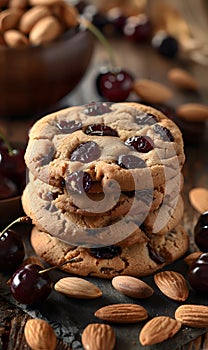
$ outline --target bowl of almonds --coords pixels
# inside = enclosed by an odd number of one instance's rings
[[[75,7],[63,0],[0,0],[0,52],[1,56],[0,65],[0,115],[5,117],[10,116],[19,116],[34,115],[50,108],[73,89],[81,79],[87,68],[91,58],[93,49],[93,39],[91,34],[85,29],[81,30],[79,25],[78,12]]]

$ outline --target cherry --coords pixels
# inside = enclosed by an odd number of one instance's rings
[[[27,222],[31,222],[30,218],[26,216],[25,217],[21,217],[14,221],[10,224],[1,232],[0,237],[0,271],[5,271],[3,272],[15,270],[22,262],[24,258],[25,254],[24,244],[23,244],[22,240],[16,231],[8,229],[16,223]]]
[[[152,24],[148,17],[144,14],[140,14],[136,16],[132,16],[128,17],[124,26],[123,31],[124,35],[129,39],[136,42],[142,42],[146,41],[151,37],[152,31]]]
[[[169,58],[175,58],[178,53],[179,49],[179,45],[177,39],[172,36],[168,34],[164,31],[158,31],[155,35],[152,40],[152,46],[162,55]]]
[[[34,264],[28,264],[19,268],[12,276],[10,282],[10,290],[14,298],[19,302],[25,304],[33,304],[40,301],[44,300],[48,297],[52,290],[52,282],[47,272],[40,273],[41,270],[44,271],[40,265]]]
[[[204,253],[200,255],[200,256],[190,267],[188,273],[188,279],[190,284],[195,291],[202,294],[207,294],[208,292],[208,253]]]
[[[207,211],[200,215],[200,216],[195,226],[194,231],[195,242],[199,249],[203,252],[208,252],[208,211]]]
[[[132,89],[133,79],[133,78],[130,73],[124,70],[117,70],[113,71],[108,71],[99,75],[98,76],[96,80],[96,84],[98,88],[98,92],[102,95],[101,96],[112,102],[121,102],[127,99]]]

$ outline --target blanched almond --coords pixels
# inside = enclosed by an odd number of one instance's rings
[[[173,92],[166,86],[162,84],[152,80],[144,79],[139,79],[134,81],[133,88],[137,95],[146,101],[152,103],[161,103],[165,102],[170,99],[173,95]]]
[[[4,32],[4,40],[6,44],[10,47],[16,48],[28,46],[29,44],[28,38],[22,33],[20,31],[13,29],[11,29]]]
[[[38,21],[33,27],[29,35],[29,39],[32,44],[34,45],[38,45],[53,41],[54,40],[61,34],[62,30],[61,24],[60,23],[55,17],[51,16],[46,16]]]
[[[49,7],[43,6],[34,6],[24,13],[20,19],[19,28],[22,32],[28,34],[36,23],[41,19],[51,14]]]
[[[55,350],[56,346],[57,340],[55,333],[52,327],[45,321],[41,319],[31,319],[26,322],[24,330],[25,339],[30,347],[35,350],[45,349],[50,350]]]
[[[102,292],[101,291],[97,286],[90,282],[84,279],[76,277],[66,277],[59,280],[58,280],[54,286],[54,289],[59,292],[64,294],[70,297],[76,298],[89,299],[93,299],[102,296]]]
[[[147,284],[141,280],[134,277],[128,276],[117,276],[112,279],[112,284],[115,289],[127,296],[144,299],[150,297],[154,292],[154,290]]]
[[[134,304],[114,304],[106,306],[105,306],[97,310],[94,315],[99,318],[108,322],[123,323],[134,323],[147,319],[148,315],[148,314],[145,308],[140,305]]]
[[[82,343],[84,347],[85,350],[113,350],[115,345],[116,339],[115,333],[113,329],[110,325],[102,324],[89,324],[84,330],[82,334]]]
[[[197,187],[190,190],[189,195],[189,199],[193,207],[201,214],[206,211],[208,210],[208,189],[204,188]]]
[[[179,117],[185,120],[192,122],[200,122],[208,120],[208,106],[198,103],[188,103],[182,105],[177,108],[176,112]]]
[[[173,271],[163,271],[154,275],[154,280],[156,284],[163,294],[174,300],[181,301],[185,301],[189,295],[189,291],[187,283],[185,279],[180,273]]]
[[[188,72],[183,69],[179,68],[173,68],[171,69],[170,69],[167,76],[169,80],[170,81],[175,85],[180,88],[190,90],[194,90],[194,91],[198,89],[198,85],[196,81],[192,75]]]
[[[152,319],[145,324],[140,333],[139,339],[141,344],[144,346],[147,345],[151,345],[159,343],[173,336],[179,331],[181,327],[181,323],[178,321],[167,316],[159,316]]]

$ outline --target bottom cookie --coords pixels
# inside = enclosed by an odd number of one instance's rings
[[[94,276],[109,279],[118,275],[144,276],[154,272],[166,265],[171,263],[181,257],[187,251],[189,243],[188,235],[181,225],[177,225],[172,231],[164,235],[152,235],[151,239],[146,242],[134,244],[129,247],[112,246],[101,248],[86,249],[88,248],[71,246],[45,232],[39,230],[36,226],[32,228],[31,237],[31,243],[37,255],[51,265],[58,265],[66,261],[76,257],[81,261],[64,265],[60,268],[69,273],[76,274],[82,276]]]

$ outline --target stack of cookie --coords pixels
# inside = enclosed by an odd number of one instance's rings
[[[29,180],[22,197],[24,212],[32,218],[34,225],[31,236],[31,243],[37,254],[50,264],[57,265],[74,257],[79,257],[79,261],[62,266],[65,271],[85,276],[89,275],[108,278],[121,274],[140,276],[149,274],[172,262],[185,253],[188,247],[188,236],[180,224],[183,213],[183,201],[180,194],[183,184],[182,167],[185,159],[181,134],[177,126],[160,112],[150,107],[135,103],[120,103],[114,104],[95,102],[88,105],[71,107],[42,118],[32,127],[25,158],[29,171]]]

